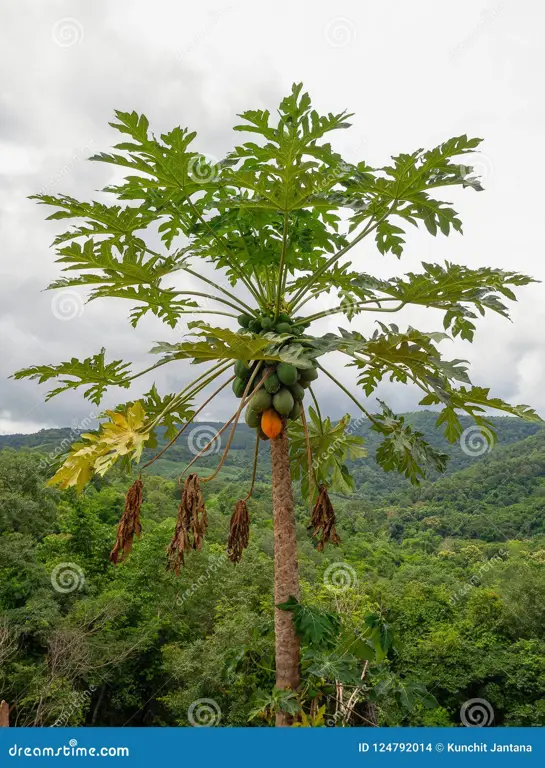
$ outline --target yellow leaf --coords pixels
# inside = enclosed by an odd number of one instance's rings
[[[131,460],[139,462],[145,443],[150,438],[150,433],[144,430],[145,412],[140,401],[136,401],[125,413],[106,411],[111,421],[101,424],[98,432],[82,434],[82,441],[73,445],[67,458],[53,477],[48,481],[48,485],[59,485],[62,489],[75,486],[80,492],[94,474],[104,475],[113,465],[120,456],[130,455]]]

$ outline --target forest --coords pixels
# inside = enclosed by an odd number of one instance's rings
[[[36,434],[0,436],[0,697],[9,703],[12,726],[271,726],[278,708],[296,715],[300,726],[460,726],[462,705],[473,698],[486,701],[488,724],[499,726],[545,726],[545,428],[510,417],[491,418],[499,440],[495,445],[463,450],[461,443],[451,445],[434,429],[435,413],[424,411],[404,415],[433,446],[450,455],[447,469],[416,486],[395,472],[386,473],[375,461],[376,439],[365,422],[354,429],[364,437],[367,455],[350,462],[354,493],[331,493],[341,542],[319,550],[309,530],[309,507],[298,492],[294,499],[302,596],[284,609],[292,612],[301,647],[301,686],[297,692],[275,689],[274,648],[273,542],[269,448],[264,442],[250,512],[249,544],[238,564],[228,561],[226,550],[232,508],[251,475],[252,430],[240,425],[223,472],[205,488],[209,528],[201,551],[188,552],[180,576],[166,569],[166,549],[175,526],[180,490],[175,476],[190,456],[191,431],[146,478],[141,516],[142,530],[128,559],[114,567],[109,558],[131,478],[116,468],[105,477],[96,476],[82,493],[45,486],[62,441],[70,437],[70,430],[44,430]],[[218,456],[203,456],[197,468],[215,465]],[[193,429],[218,429],[219,425],[197,423]],[[142,464],[156,451],[145,450]]]

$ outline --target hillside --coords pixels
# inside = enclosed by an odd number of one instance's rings
[[[368,421],[354,419],[352,433],[364,437],[368,454],[366,458],[351,465],[359,495],[366,498],[380,499],[394,490],[410,489],[410,483],[403,477],[393,473],[387,474],[378,466],[374,458],[380,439],[379,435],[371,430]],[[460,443],[450,444],[435,426],[437,414],[431,411],[420,411],[405,414],[406,421],[422,432],[429,443],[450,457],[446,472],[446,476],[481,462],[487,455],[486,449],[479,444],[476,451],[463,451]],[[219,422],[199,421],[187,430],[168,452],[153,465],[153,474],[165,477],[175,477],[194,456],[195,450],[204,446],[224,425]],[[72,428],[43,430],[29,435],[0,435],[0,450],[7,447],[48,455],[51,462],[77,438],[77,433]],[[244,472],[251,463],[254,449],[255,433],[243,423],[238,425],[232,447],[225,465],[225,477],[232,475],[232,469]],[[544,429],[539,425],[508,417],[490,417],[499,440],[493,452],[531,436]],[[199,460],[198,467],[214,467],[220,444],[213,444],[210,454]],[[142,463],[149,461],[167,443],[159,438],[157,449],[144,451]],[[267,462],[261,462],[260,470],[262,479],[268,478]],[[474,423],[467,417],[461,417],[465,429],[471,427]],[[437,474],[430,479],[437,479]]]
[[[196,699],[213,700],[221,711],[223,726],[268,725],[266,714],[256,720],[252,712],[264,710],[263,697],[274,686],[271,491],[267,464],[263,462],[249,507],[251,524],[249,547],[236,567],[224,556],[234,502],[249,488],[250,431],[243,425],[237,432],[234,453],[224,472],[204,489],[209,525],[202,551],[189,553],[179,577],[165,570],[165,550],[174,532],[180,491],[174,477],[192,455],[187,440],[176,446],[175,461],[157,461],[162,475],[145,474],[142,532],[127,560],[115,568],[109,558],[129,479],[117,470],[106,478],[93,480],[84,494],[44,487],[48,462],[71,435],[70,430],[48,430],[33,435],[0,437],[0,697],[11,702],[18,725],[188,725],[188,709]],[[355,464],[356,492],[352,497],[333,497],[341,543],[320,553],[308,530],[309,506],[297,497],[296,516],[303,606],[317,622],[337,622],[345,636],[359,635],[368,617],[378,620],[392,642],[386,657],[373,655],[352,724],[457,726],[461,705],[471,697],[490,702],[497,725],[545,725],[545,684],[540,673],[545,664],[545,430],[511,419],[495,419],[500,442],[489,452],[472,457],[457,444],[449,447],[433,429],[433,413],[409,414],[409,419],[436,445],[447,449],[452,458],[448,472],[417,487],[379,469],[372,458],[377,441],[367,430],[369,458]],[[336,680],[359,685],[362,662],[343,647],[305,646],[304,680],[332,712]],[[215,431],[219,425],[200,424],[194,428]],[[210,466],[218,461],[218,453],[205,459]]]

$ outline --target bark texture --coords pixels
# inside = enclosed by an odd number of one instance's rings
[[[299,588],[298,562],[293,495],[289,461],[288,438],[284,427],[281,434],[271,442],[273,511],[274,523],[274,587],[275,605],[284,602],[292,595],[298,599],[300,595]],[[299,640],[296,634],[291,613],[275,608],[275,626],[276,686],[280,689],[297,690],[300,680],[299,666],[300,660]],[[276,717],[276,726],[290,726],[294,718],[280,711]]]
[[[0,705],[0,727],[9,727],[9,705],[3,699]]]

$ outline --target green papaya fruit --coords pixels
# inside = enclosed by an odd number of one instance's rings
[[[293,408],[290,412],[288,416],[289,420],[296,420],[300,417],[301,413],[302,407],[300,402],[296,400]]]
[[[261,418],[261,414],[255,411],[248,405],[245,412],[245,420],[248,426],[253,429],[258,428],[260,425]]]
[[[306,382],[310,383],[318,378],[318,372],[316,368],[312,367],[313,368],[301,369],[301,375],[300,379],[301,383]]]
[[[281,388],[281,383],[276,373],[273,372],[264,382],[264,387],[268,393],[273,394],[277,392]]]
[[[283,387],[272,397],[272,403],[275,410],[282,416],[286,416],[290,413],[294,406],[294,399],[291,393],[288,389]]]
[[[245,379],[247,380],[250,377],[251,369],[245,362],[241,360],[237,360],[234,366],[234,370],[235,374],[238,378]]]
[[[271,395],[264,389],[262,388],[255,393],[249,402],[249,407],[256,412],[260,413],[267,409],[271,407],[272,399]]]
[[[247,383],[244,379],[238,377],[233,380],[232,388],[233,392],[237,398],[241,398],[243,396]]]
[[[289,389],[293,396],[296,401],[299,400],[299,401],[303,399],[305,394],[305,389],[298,383],[289,386]]]
[[[280,313],[278,317],[278,322],[290,323],[292,322],[291,318],[288,314],[284,313]]]
[[[279,379],[282,384],[289,386],[296,383],[297,379],[298,369],[293,365],[285,362],[279,364],[276,372]]]
[[[250,315],[244,314],[242,314],[238,316],[238,322],[240,326],[244,328],[248,328],[252,319]]]
[[[265,316],[261,318],[261,326],[264,331],[268,331],[272,329],[274,325],[274,322],[272,318],[267,316]]]
[[[276,332],[279,334],[285,334],[290,333],[292,332],[292,328],[290,324],[285,322],[278,322],[275,327]]]
[[[261,322],[259,319],[253,319],[250,324],[249,327],[252,332],[256,333],[260,333],[262,329]]]

